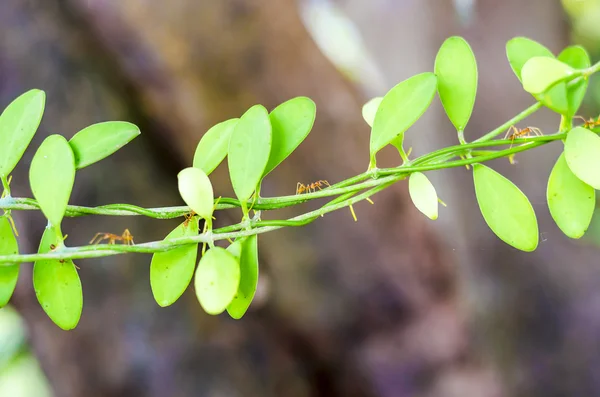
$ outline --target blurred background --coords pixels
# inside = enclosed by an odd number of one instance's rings
[[[242,321],[204,315],[191,288],[175,305],[161,310],[153,300],[149,283],[149,255],[131,255],[79,262],[86,303],[78,329],[66,333],[51,323],[37,303],[31,283],[31,264],[25,264],[11,306],[0,310],[0,397],[257,396],[431,397],[600,396],[600,217],[581,241],[571,241],[553,224],[545,203],[545,183],[560,151],[559,142],[518,156],[515,166],[504,160],[491,164],[522,188],[534,205],[540,224],[540,246],[534,254],[521,253],[500,242],[486,227],[475,202],[470,172],[459,168],[429,174],[445,203],[438,221],[430,222],[413,207],[404,181],[374,197],[375,205],[357,204],[358,224],[343,210],[304,227],[260,235],[261,276],[257,298]],[[332,183],[364,171],[367,167],[369,130],[361,116],[361,104],[416,73],[432,70],[436,51],[447,36],[461,35],[469,41],[478,59],[480,82],[474,114],[465,134],[468,140],[475,139],[533,103],[532,97],[522,91],[505,58],[505,42],[516,35],[536,39],[556,53],[571,43],[583,44],[596,62],[600,57],[600,0],[262,0],[44,0],[1,0],[0,5],[0,109],[30,87],[47,91],[46,111],[38,134],[14,174],[13,196],[31,197],[27,176],[30,158],[45,136],[57,132],[69,138],[88,124],[109,120],[127,120],[141,127],[142,135],[117,154],[78,173],[71,203],[90,206],[125,202],[148,207],[181,205],[176,188],[176,172],[191,164],[194,149],[202,134],[213,124],[239,115],[256,102],[270,109],[293,96],[307,95],[317,103],[317,120],[311,136],[265,182],[263,196],[294,194],[296,183],[325,179]],[[161,221],[135,217],[116,219],[92,217],[65,220],[68,245],[83,245],[98,231],[118,233],[128,227],[138,242],[162,239],[181,220]],[[455,133],[437,99],[405,137],[415,156],[456,142]],[[40,213],[16,213],[22,252],[35,252],[45,224]],[[545,131],[556,131],[558,116],[542,110],[526,122]],[[581,115],[598,116],[599,81],[593,80]],[[233,195],[224,165],[211,176],[217,195]],[[241,214],[232,210],[219,214],[218,225],[234,222]],[[384,150],[381,165],[398,165],[397,152]],[[277,212],[277,218],[292,216],[296,209]]]

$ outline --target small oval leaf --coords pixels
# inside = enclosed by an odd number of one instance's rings
[[[576,69],[584,69],[591,66],[591,61],[588,53],[582,46],[569,46],[558,55],[558,59],[568,65]],[[568,115],[572,116],[576,114],[584,98],[588,85],[588,78],[581,78],[579,81],[575,82],[567,88]]]
[[[0,308],[4,307],[9,301],[15,289],[19,273],[19,263],[2,263],[0,266]],[[18,254],[18,244],[7,216],[0,216],[0,255],[11,255]]]
[[[531,252],[537,248],[539,236],[536,215],[530,202],[520,189],[509,180],[495,171],[486,166],[479,164],[473,164],[473,173],[476,196],[483,218],[492,231],[504,242],[522,251]]]
[[[0,116],[0,177],[7,177],[12,171],[22,156],[38,128],[44,111],[45,101],[45,93],[37,89],[32,89],[17,98],[7,106]]]
[[[83,304],[82,286],[74,263],[70,260],[42,260],[34,262],[33,275],[33,283],[37,298],[42,308],[54,323],[64,330],[74,329],[77,325],[81,316]],[[47,227],[43,234],[38,252],[43,253],[51,252],[53,246],[58,246],[62,243],[60,234],[55,227]]]
[[[507,42],[506,47],[506,53],[510,66],[517,77],[521,82],[521,71],[526,62],[533,57],[547,57],[554,58],[553,53],[548,48],[537,42],[524,37],[515,37]]]
[[[547,196],[548,206],[552,217],[557,225],[565,235],[571,238],[578,239],[584,235],[591,222],[595,207],[595,189],[583,182],[575,176],[569,168],[565,159],[565,155],[563,152],[558,159],[550,174],[547,189]]]
[[[246,238],[241,242],[239,252],[237,256],[239,257],[240,277],[239,286],[234,298],[228,306],[227,311],[230,316],[235,319],[241,319],[248,309],[254,297],[257,288],[259,271],[258,256],[257,235],[253,235]],[[236,254],[230,250],[234,255]]]
[[[551,87],[560,82],[565,80],[570,76],[574,74],[575,70],[566,64],[553,58],[545,57],[533,57],[526,62],[521,72],[523,86],[526,91],[533,94],[540,94],[546,91]]]
[[[241,118],[233,130],[228,149],[228,165],[233,188],[239,200],[245,202],[250,198],[258,186],[266,168],[271,151],[272,133],[271,124],[267,110],[261,105],[254,105]]]
[[[150,283],[154,298],[161,307],[165,307],[170,305],[177,301],[184,292],[192,279],[194,272],[197,258],[198,244],[191,244],[178,247],[168,251],[155,253],[152,258],[150,268]],[[198,235],[199,229],[199,217],[195,216],[176,227],[164,240],[170,240],[182,237]]]
[[[568,165],[572,172],[581,180],[595,189],[600,189],[600,137],[594,133],[582,127],[576,127],[567,134],[565,145],[565,158]]]
[[[418,120],[429,106],[436,92],[437,81],[436,77],[433,73],[428,72],[416,75],[400,83],[391,89],[384,97],[376,113],[373,125],[370,142],[370,152],[372,158],[380,150],[392,141],[395,137],[404,132]]]
[[[429,218],[435,221],[438,217],[438,197],[435,188],[426,176],[420,172],[415,172],[410,175],[409,180],[409,193],[412,200],[417,209]]]
[[[196,149],[193,161],[193,167],[201,169],[208,175],[226,158],[231,134],[239,119],[235,118],[217,124],[208,130],[201,139]]]
[[[185,203],[197,214],[204,219],[211,219],[214,208],[214,197],[212,185],[206,174],[198,168],[189,167],[178,173],[178,186],[180,194]]]
[[[458,131],[463,131],[467,124],[471,116],[474,106],[477,89],[478,76],[476,60],[472,50],[468,43],[461,37],[454,36],[445,40],[438,52],[435,62],[435,74],[437,77],[437,87],[440,99],[448,117]]]
[[[131,141],[140,134],[139,128],[132,123],[120,121],[109,121],[91,125],[83,129],[74,135],[69,142],[75,158],[75,164],[77,169],[81,169],[99,161],[111,155]]]
[[[29,173],[31,189],[34,196],[38,202],[43,213],[52,225],[56,226],[60,225],[68,204],[69,198],[73,187],[75,175],[75,162],[73,153],[69,144],[64,137],[57,135],[51,135],[46,138],[36,152],[32,160]]]
[[[384,97],[375,97],[363,105],[362,110],[362,114],[363,118],[368,125],[372,128],[375,117],[377,111]]]
[[[269,159],[266,167],[263,176],[267,175],[289,156],[304,140],[312,129],[316,115],[316,105],[309,97],[296,97],[285,102],[276,107],[269,115],[272,128],[272,144]]]
[[[212,315],[216,315],[222,313],[232,301],[237,292],[240,281],[240,268],[238,260],[234,255],[223,248],[219,247],[215,247],[208,250],[199,261],[195,276],[195,288],[197,297],[205,312]]]

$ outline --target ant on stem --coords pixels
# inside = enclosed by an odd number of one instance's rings
[[[133,237],[128,229],[125,229],[122,235],[120,236],[110,233],[105,233],[101,232],[97,233],[94,237],[88,244],[98,244],[104,240],[108,240],[108,244],[112,245],[116,243],[116,241],[121,241],[127,245],[135,245]]]
[[[316,192],[317,189],[321,190],[323,185],[324,186],[328,187],[331,185],[325,180],[320,180],[315,182],[307,184],[306,185],[299,182],[298,181],[297,186],[296,193],[297,195],[305,193]]]
[[[531,137],[530,133],[536,136],[543,136],[542,132],[539,128],[535,127],[528,127],[521,129],[516,128],[515,126],[511,126],[505,134],[504,139],[511,139],[511,148],[516,138]]]

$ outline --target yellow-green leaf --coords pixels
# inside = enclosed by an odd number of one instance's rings
[[[571,238],[577,239],[582,237],[588,228],[592,219],[596,203],[594,188],[583,182],[572,173],[567,164],[564,153],[562,153],[558,159],[550,174],[547,189],[547,196],[548,206],[552,217],[557,225],[565,235]]]
[[[9,301],[15,289],[19,273],[19,263],[0,263],[0,308],[4,307]],[[11,255],[18,254],[18,244],[7,216],[0,216],[0,255]]]
[[[217,124],[208,130],[201,139],[196,149],[193,161],[193,167],[199,168],[208,175],[223,161],[227,154],[231,134],[239,119],[235,118]]]
[[[242,240],[239,247],[228,250],[239,258],[240,276],[239,286],[234,298],[228,306],[227,311],[230,316],[235,319],[241,319],[248,309],[252,301],[256,291],[258,283],[259,266],[258,261],[257,235],[253,235]],[[235,246],[234,242],[230,247]]]
[[[83,304],[82,286],[74,263],[70,260],[60,260],[52,259],[36,261],[33,270],[33,282],[36,296],[42,308],[54,323],[64,330],[69,330],[76,327],[81,315]],[[58,247],[62,242],[62,237],[57,227],[47,227],[43,234],[38,252],[45,253],[52,251],[53,247]]]
[[[509,180],[487,166],[479,164],[473,164],[473,171],[474,183],[477,201],[484,219],[492,231],[504,242],[520,250],[530,252],[537,248],[539,237],[536,215],[530,202],[520,189]]]
[[[216,315],[222,313],[232,301],[237,292],[240,280],[240,268],[238,260],[234,255],[223,248],[219,247],[215,247],[210,249],[202,256],[197,267],[195,277],[195,288],[197,297],[205,312],[212,315]]]
[[[417,209],[432,220],[436,220],[438,217],[438,197],[435,188],[426,176],[420,172],[415,172],[410,175],[409,180],[409,193],[412,200]]]
[[[568,65],[556,59],[547,57],[533,57],[526,62],[522,69],[521,74],[524,89],[528,92],[534,94],[539,94],[543,93],[556,84],[565,80],[575,73],[575,70]]]
[[[178,173],[178,186],[180,194],[185,203],[198,215],[205,219],[211,219],[214,207],[214,197],[212,185],[208,177],[201,169],[193,167],[189,167]]]
[[[363,118],[368,125],[372,128],[375,117],[377,111],[384,97],[375,97],[363,105],[362,110],[362,114]]]
[[[600,189],[600,137],[596,134],[582,127],[576,127],[567,134],[565,145],[565,159],[571,171],[582,181],[586,183],[595,189]]]

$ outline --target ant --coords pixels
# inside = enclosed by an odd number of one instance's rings
[[[128,245],[133,245],[134,243],[133,237],[128,229],[126,229],[121,236],[109,233],[104,233],[100,232],[95,235],[93,239],[88,244],[98,244],[104,240],[108,240],[108,244],[114,244],[118,241],[121,241]]]
[[[189,224],[193,218],[196,214],[194,211],[192,211],[184,215],[185,221],[184,219],[183,225],[185,229]]]
[[[589,129],[599,126],[600,126],[600,117],[599,115],[597,119],[592,118],[586,119],[584,117],[580,116],[574,116],[574,118],[578,118],[584,121],[583,126],[583,127]]]
[[[321,190],[323,185],[328,187],[331,185],[325,180],[320,180],[313,183],[310,183],[305,185],[299,182],[297,184],[296,195],[305,193],[316,192],[317,187],[320,191]]]
[[[529,137],[531,133],[537,136],[542,136],[543,134],[539,128],[535,127],[528,127],[521,129],[516,128],[515,126],[511,126],[505,135],[504,139],[511,139],[511,148],[515,139],[521,137]]]

